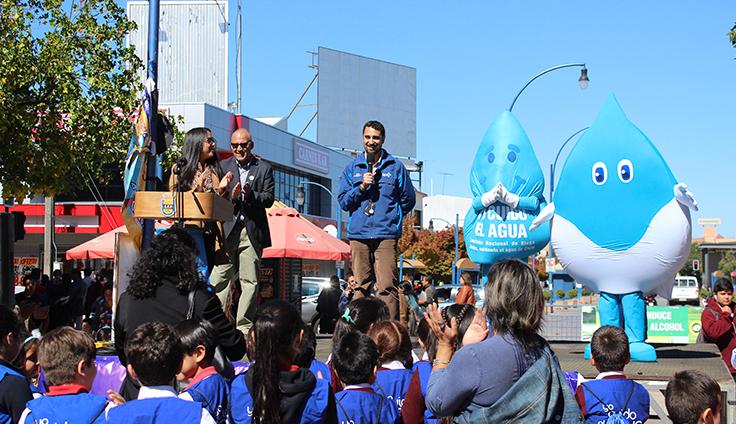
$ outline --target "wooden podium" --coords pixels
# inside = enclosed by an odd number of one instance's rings
[[[233,204],[228,200],[221,197],[214,193],[200,192],[185,192],[181,194],[184,200],[182,206],[177,193],[169,192],[140,191],[135,193],[134,214],[136,218],[155,219],[169,219],[173,220],[181,217],[185,220],[220,221],[226,221],[233,216]],[[179,212],[183,210],[183,215]]]

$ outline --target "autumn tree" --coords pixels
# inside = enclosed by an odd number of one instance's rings
[[[125,36],[135,27],[115,0],[64,2],[60,0],[0,0],[0,180],[3,198],[22,198],[35,193],[53,195],[79,185],[87,177],[105,181],[104,167],[124,158],[133,127],[128,115],[138,103],[139,83],[136,73],[141,67],[141,61],[135,56],[133,47],[124,47]]]

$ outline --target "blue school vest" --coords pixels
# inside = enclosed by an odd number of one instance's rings
[[[584,394],[586,410],[583,415],[587,424],[605,422],[610,412],[612,414],[621,410],[624,406],[632,385],[634,384],[634,390],[626,408],[623,412],[623,416],[629,423],[640,423],[649,418],[649,395],[646,389],[639,384],[627,379],[598,379],[583,383],[607,404],[606,409],[585,387],[580,387]]]
[[[413,369],[419,376],[422,397],[426,398],[426,392],[428,384],[432,369],[432,363],[428,361],[419,361],[414,364]],[[429,423],[434,424],[439,423],[439,419],[433,415],[429,409],[425,407],[424,418],[425,423]]]
[[[409,387],[412,375],[412,371],[407,369],[381,370],[377,371],[375,381],[372,386],[376,392],[395,402],[398,410],[401,411],[403,404],[404,398]]]
[[[30,401],[25,405],[30,411],[25,421],[39,423],[43,422],[51,424],[78,423],[82,424],[87,423],[106,423],[105,410],[109,402],[105,398],[97,395],[86,393],[80,393],[75,395],[43,396]]]
[[[0,384],[4,378],[9,375],[19,377],[25,379],[25,377],[16,371],[10,368],[0,364]],[[12,417],[8,411],[0,411],[0,424],[12,424]]]
[[[224,378],[218,374],[214,374],[205,378],[184,391],[190,395],[195,402],[199,402],[210,414],[218,424],[227,422],[228,413],[229,388]]]
[[[319,371],[322,377],[320,378],[327,380],[331,385],[332,381],[331,376],[331,372],[329,366],[325,363],[316,359],[312,361],[309,369],[319,380],[318,373]]]
[[[339,424],[371,424],[379,421],[376,419],[380,412],[380,424],[390,424],[399,422],[399,412],[394,402],[373,391],[351,389],[339,392],[335,395],[338,420]]]
[[[187,401],[174,397],[168,397],[164,398],[154,398],[135,400],[127,402],[122,405],[111,408],[108,414],[108,423],[124,423],[128,424],[132,423],[161,424],[197,424],[201,422],[203,407],[201,403]]]
[[[253,400],[248,390],[245,379],[245,374],[240,374],[233,380],[230,395],[230,419],[232,423],[239,424],[247,424],[251,423],[253,408]],[[316,379],[316,385],[306,403],[302,412],[301,417],[300,424],[319,424],[324,421],[329,397],[329,382],[324,379]]]

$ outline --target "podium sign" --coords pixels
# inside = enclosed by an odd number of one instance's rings
[[[135,199],[134,214],[136,218],[145,219],[175,219],[181,217],[186,220],[219,221],[225,221],[233,217],[233,203],[213,193],[197,192],[185,192],[181,195],[183,199],[182,205],[178,194],[171,192],[140,191],[135,193]]]

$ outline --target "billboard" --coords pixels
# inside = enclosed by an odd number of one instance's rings
[[[369,120],[379,120],[386,129],[386,141],[384,146],[389,153],[400,156],[416,157],[416,68],[391,63],[326,48],[320,47],[318,51],[319,68],[318,85],[318,111],[317,143],[326,146],[362,150],[362,125]]]
[[[188,0],[186,1],[160,1],[160,8],[158,73],[159,104],[194,103],[205,102],[227,110],[227,68],[228,36],[226,19],[228,2],[212,0]],[[127,44],[135,47],[135,54],[146,64],[147,58],[148,16],[148,1],[129,1],[127,5],[127,18],[137,23],[137,29],[131,32],[127,39]],[[145,80],[145,68],[140,74],[141,81]]]

